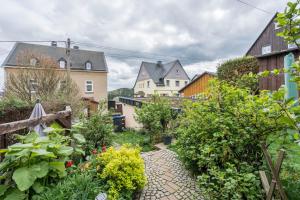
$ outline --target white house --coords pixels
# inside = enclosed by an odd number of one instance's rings
[[[134,87],[134,92],[135,96],[140,97],[148,97],[154,94],[157,94],[161,96],[178,96],[178,91],[184,86],[188,84],[190,80],[187,74],[181,64],[179,60],[176,60],[171,62],[163,64],[160,60],[156,63],[142,62]]]

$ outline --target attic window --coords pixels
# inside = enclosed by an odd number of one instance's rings
[[[91,70],[92,68],[92,63],[88,61],[89,62],[86,62],[85,66],[86,70]]]
[[[37,62],[37,59],[35,58],[31,58],[30,61],[30,65],[32,66],[36,66]]]
[[[276,22],[274,22],[274,25],[275,29],[274,27],[275,30],[280,29],[279,24]]]
[[[271,53],[271,45],[266,45],[268,46],[263,46],[262,48],[262,52],[263,56],[265,54]]]
[[[59,65],[61,69],[64,69],[66,66],[66,61],[62,59],[62,60],[59,61]]]

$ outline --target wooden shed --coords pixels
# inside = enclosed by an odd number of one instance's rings
[[[192,79],[190,83],[185,86],[181,89],[179,91],[180,95],[184,97],[192,97],[196,95],[204,92],[207,90],[209,81],[210,80],[216,76],[214,73],[210,72],[204,72],[203,74],[197,75]]]

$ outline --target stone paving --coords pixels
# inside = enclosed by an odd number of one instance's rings
[[[196,186],[195,179],[191,177],[189,173],[178,159],[176,153],[167,149],[163,145],[159,145],[160,150],[143,153],[142,156],[145,162],[145,169],[148,181],[148,183],[141,193],[136,198],[136,200],[178,200],[176,199],[185,200],[202,200],[199,189]]]

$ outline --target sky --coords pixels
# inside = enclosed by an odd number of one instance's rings
[[[69,37],[74,45],[78,45],[80,49],[97,50],[105,53],[109,70],[108,79],[108,90],[124,87],[132,88],[142,61],[156,62],[160,60],[167,63],[178,58],[190,77],[205,71],[215,71],[218,65],[228,59],[244,55],[269,21],[277,11],[283,11],[288,0],[242,0],[268,12],[256,9],[237,0],[152,0],[115,0],[111,1],[103,0],[91,0],[87,1],[79,0],[29,0],[25,1],[19,0],[0,0],[1,5],[0,20],[0,40],[50,40],[65,40]],[[0,62],[2,63],[12,47],[14,43],[0,43]],[[0,87],[3,87],[3,68],[0,68]]]

